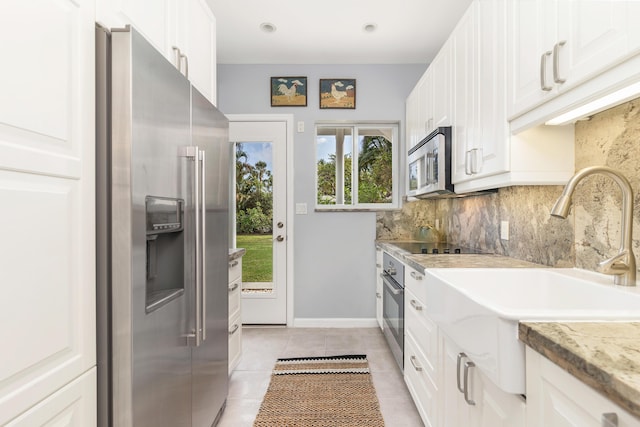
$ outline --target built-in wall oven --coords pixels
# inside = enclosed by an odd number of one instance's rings
[[[383,332],[390,348],[401,370],[403,369],[404,329],[404,265],[392,256],[385,252],[383,254],[383,270],[381,274],[384,286],[383,289],[383,317],[384,325]]]

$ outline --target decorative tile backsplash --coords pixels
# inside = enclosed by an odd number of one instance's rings
[[[565,220],[551,217],[549,213],[562,190],[563,186],[518,186],[499,189],[498,193],[457,199],[423,200],[406,203],[401,211],[377,213],[377,239],[410,239],[454,242],[461,245],[555,267],[578,267],[595,271],[598,263],[616,253],[620,242],[621,194],[616,184],[607,177],[591,176],[578,186],[574,195],[573,213]],[[634,250],[637,259],[640,252],[640,155],[640,98],[596,115],[575,125],[576,170],[595,165],[606,165],[622,172],[629,180],[634,190]],[[500,240],[500,225],[502,221],[509,221],[509,240]]]

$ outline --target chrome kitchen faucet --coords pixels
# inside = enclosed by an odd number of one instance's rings
[[[620,186],[622,193],[622,206],[621,239],[618,254],[611,258],[600,262],[598,271],[605,274],[614,275],[614,284],[625,286],[636,286],[636,261],[632,250],[633,202],[633,195],[631,186],[626,177],[614,169],[604,166],[591,166],[578,171],[569,181],[565,187],[563,192],[552,209],[550,215],[565,219],[568,215],[572,204],[571,197],[578,183],[584,178],[593,174],[603,174],[613,179]]]

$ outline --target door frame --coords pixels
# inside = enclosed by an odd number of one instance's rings
[[[293,288],[294,278],[294,240],[293,236],[294,224],[294,189],[293,185],[294,163],[293,146],[294,148],[294,134],[293,132],[294,118],[293,114],[225,114],[230,122],[285,122],[286,126],[286,213],[287,217],[286,224],[287,247],[286,252],[286,274],[285,278],[286,282],[286,326],[293,326],[294,316],[293,302],[294,302]],[[230,204],[235,226],[235,198],[231,198]],[[229,191],[235,194],[235,179]],[[233,237],[232,243],[234,247],[236,246],[235,233],[231,233]],[[234,154],[232,160],[236,159]]]

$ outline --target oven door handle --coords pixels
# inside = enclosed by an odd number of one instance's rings
[[[403,288],[398,285],[391,280],[389,278],[385,273],[381,274],[382,279],[389,291],[390,292],[395,295],[399,295],[403,292]]]

